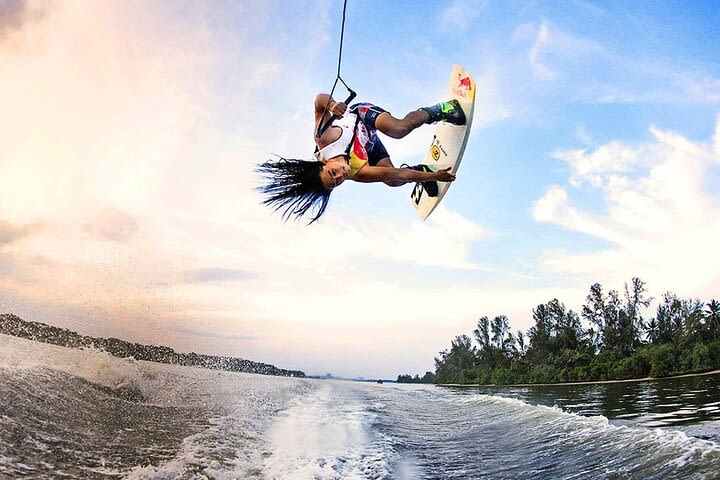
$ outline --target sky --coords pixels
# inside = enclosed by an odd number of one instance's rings
[[[453,63],[461,64],[476,80],[478,90],[472,131],[459,173],[439,208],[423,223],[409,201],[412,188],[347,182],[335,191],[319,223],[286,222],[260,203],[255,165],[275,155],[311,159],[314,95],[329,91],[335,79],[342,13],[342,1],[84,1],[0,0],[0,311],[92,335],[170,346],[178,351],[237,356],[315,374],[392,378],[434,370],[434,358],[456,335],[470,334],[481,316],[507,315],[514,332],[532,326],[532,308],[556,298],[578,312],[593,283],[619,290],[636,275],[646,282],[649,294],[658,299],[666,291],[705,301],[720,297],[720,133],[720,5],[715,2],[496,1],[398,2],[348,0],[341,75],[363,101],[370,101],[399,116],[442,99]],[[420,163],[433,135],[428,125],[399,140],[382,137],[394,163]]]

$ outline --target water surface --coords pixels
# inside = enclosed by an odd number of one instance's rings
[[[499,395],[519,399],[529,403],[560,407],[562,410],[586,416],[602,415],[621,424],[620,420],[627,420],[630,424],[648,427],[664,427],[702,424],[708,422],[713,425],[720,420],[720,374],[713,374],[631,382],[615,382],[591,384],[559,385],[549,385],[526,387],[462,387],[455,390],[460,394],[473,394],[479,392],[492,395]]]
[[[720,455],[718,376],[637,383],[544,387],[446,388],[423,385],[372,384],[273,377],[117,359],[102,352],[73,350],[0,335],[0,478],[261,479],[407,479],[718,478]]]

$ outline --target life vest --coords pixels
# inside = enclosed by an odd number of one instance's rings
[[[358,171],[368,162],[368,157],[366,146],[371,138],[366,126],[360,121],[358,115],[354,113],[348,113],[341,118],[333,120],[332,127],[336,126],[341,128],[341,134],[338,139],[314,153],[316,160],[321,161],[340,156],[347,157],[350,168],[349,178],[353,178]]]

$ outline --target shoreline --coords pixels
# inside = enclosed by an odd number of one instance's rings
[[[648,377],[633,379],[609,380],[590,381],[580,382],[537,383],[507,384],[508,385],[488,384],[436,384],[436,386],[445,387],[533,387],[556,386],[590,385],[595,384],[629,383],[636,382],[654,381],[687,377],[715,375],[720,373],[720,369],[710,371],[697,373],[690,373],[664,377]]]
[[[298,370],[281,369],[273,365],[237,357],[203,354],[193,352],[187,353],[177,352],[172,348],[161,345],[147,345],[118,339],[86,336],[71,330],[33,321],[27,321],[13,314],[0,314],[0,334],[37,342],[75,349],[94,348],[116,357],[123,358],[131,357],[139,361],[150,361],[158,363],[189,366],[217,370],[301,378],[305,378],[305,373]]]

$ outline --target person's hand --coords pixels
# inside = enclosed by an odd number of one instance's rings
[[[434,174],[435,178],[434,179],[438,181],[447,182],[451,182],[455,180],[456,176],[455,174],[450,173],[451,167],[447,167],[449,168],[439,170]]]
[[[329,110],[332,115],[338,118],[340,118],[343,116],[347,109],[347,105],[343,102],[336,102]]]

